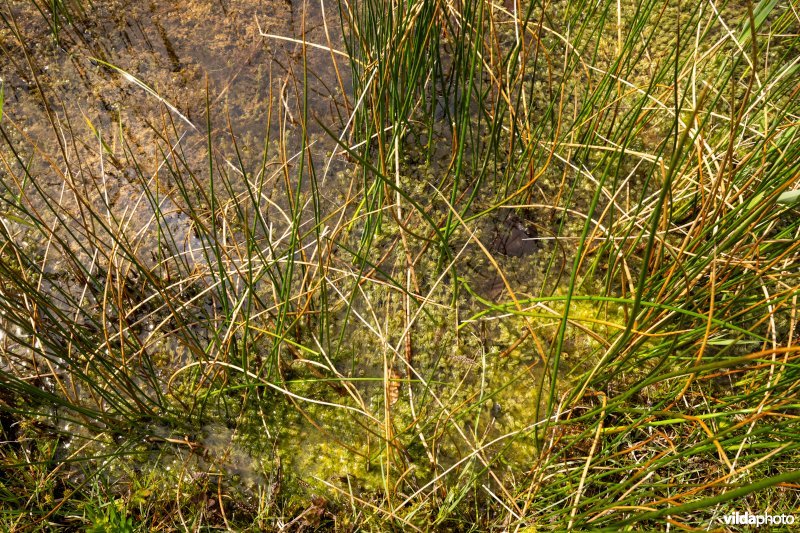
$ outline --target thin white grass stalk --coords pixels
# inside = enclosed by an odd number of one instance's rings
[[[79,323],[79,316],[83,309],[83,304],[86,300],[86,295],[89,289],[89,282],[87,278],[87,282],[83,284],[81,292],[75,312],[73,316],[73,320],[75,323]],[[97,258],[99,254],[99,248],[95,247],[92,257],[87,270],[90,277],[96,266]],[[107,288],[110,279],[106,282],[106,286]],[[105,322],[105,314],[103,317],[103,322]]]
[[[776,326],[774,320],[774,316],[775,310],[768,291],[762,279],[761,286],[768,304],[770,324],[770,329],[773,334],[772,338],[773,344],[773,352],[771,357],[772,363],[769,368],[768,386],[763,397],[761,399],[757,408],[756,413],[760,414],[766,405],[772,390],[771,386],[778,383],[781,376],[783,375],[785,366],[788,361],[789,354],[785,352],[783,363],[778,371],[778,377],[775,376],[777,351]],[[731,465],[729,474],[734,476],[736,466],[743,451],[750,438],[749,436],[755,428],[758,418],[755,418],[749,425],[746,434],[737,450]],[[790,320],[790,336],[786,347],[791,348],[792,344],[792,333],[794,329],[796,314],[797,295],[795,294],[792,299],[793,303]]]
[[[205,296],[220,284],[222,280],[217,280],[212,283],[207,284],[205,288],[189,300],[175,308],[175,314],[187,308],[195,301]],[[152,300],[160,297],[160,293],[154,293],[145,298],[135,306],[129,310],[126,316],[131,316],[135,314],[138,309],[146,305]],[[256,275],[260,275],[263,271],[267,270],[276,264],[286,263],[289,259],[279,258],[270,261],[266,264],[259,264],[260,267]],[[148,339],[161,329],[165,325],[173,319],[172,314],[161,321],[153,330],[149,335]],[[174,288],[180,288],[181,285],[192,283],[191,279],[183,278],[168,286],[167,289]],[[278,304],[273,307],[262,311],[252,318],[255,318],[276,309]],[[254,259],[251,261],[243,261],[239,268],[248,268],[250,264],[259,259]],[[240,269],[234,268],[225,271],[229,276],[237,273]],[[144,317],[130,325],[133,327],[145,321],[148,317]],[[270,251],[268,247],[260,251],[266,256],[270,256]],[[301,250],[315,246],[313,242],[305,245]],[[199,279],[204,275],[201,273],[197,273],[194,279]],[[311,262],[306,264],[312,267],[317,266],[316,263]],[[280,242],[286,235],[273,242],[273,244]],[[114,339],[122,333],[116,333],[110,338]],[[165,308],[162,304],[161,309]]]
[[[385,515],[391,519],[398,520],[412,530],[422,533],[422,530],[417,527],[407,519],[398,515],[393,511],[389,511],[368,501],[355,496],[352,492],[352,488],[349,492],[347,492],[326,480],[315,476],[312,476],[315,480],[340,493],[348,497],[351,501],[356,501],[363,506],[368,507]],[[348,477],[348,485],[350,485],[349,476]]]
[[[427,296],[423,301],[413,318],[409,322],[401,335],[401,338],[406,335],[421,312],[423,307],[430,298],[433,293],[446,276],[449,270],[457,259],[462,255],[469,245],[469,240],[463,246],[459,252],[452,260],[439,277],[433,284]],[[423,376],[411,365],[401,357],[410,373],[414,375],[425,388],[431,390],[431,396],[448,418],[452,418],[452,414],[445,404],[433,391]],[[399,355],[399,346],[391,346],[385,336],[376,329],[353,308],[352,311],[359,320],[379,338],[384,346],[391,348],[394,354]],[[472,448],[473,444],[460,426],[456,424],[454,427],[466,444]],[[330,283],[332,287],[342,298],[346,300],[345,296],[341,292],[336,285],[335,286],[326,275],[326,279]],[[483,465],[488,467],[488,463],[484,458],[479,456]],[[372,309],[369,299],[364,295],[367,304]],[[372,312],[376,325],[378,324],[378,320],[373,311]],[[396,508],[401,507],[406,504],[402,504]],[[495,477],[493,472],[489,473]],[[498,485],[503,485],[498,481]],[[510,495],[506,495],[511,499]]]
[[[793,60],[788,65],[781,69],[780,74],[776,76],[767,86],[761,88],[753,102],[745,111],[745,116],[752,114],[756,106],[769,97],[774,86],[788,76],[795,75],[800,63],[800,55]]]
[[[637,506],[613,506],[600,512],[588,520],[587,523],[591,523],[605,515],[610,514],[618,510],[635,510],[639,511],[644,510],[654,510],[654,507],[645,505],[639,505]],[[649,480],[655,473],[655,471],[650,471],[635,483],[621,495],[617,499],[617,501],[622,501],[641,486],[649,481]],[[621,481],[621,483],[627,480],[627,477]]]
[[[769,330],[771,334],[773,349],[776,349],[778,345],[777,334],[777,326],[774,318],[776,310],[773,303],[773,299],[769,293],[767,286],[764,282],[764,278],[760,278],[759,281],[763,293],[765,297],[765,302],[768,303],[767,307],[769,315]],[[770,381],[772,381],[774,367],[770,367]],[[767,395],[769,395],[768,391]]]
[[[311,42],[304,39],[300,39],[278,35],[278,34],[265,33],[261,27],[257,17],[254,17],[260,36],[271,39],[282,41],[290,42],[294,44],[298,44],[303,46],[321,50],[341,56],[347,59],[351,59],[347,53],[335,49],[331,47]],[[363,64],[356,59],[352,59],[360,65]],[[326,29],[326,35],[327,33],[327,27]]]
[[[400,337],[402,339],[406,336],[422,312],[425,305],[432,301],[432,296],[434,292],[445,278],[452,267],[455,263],[467,249],[469,245],[469,241],[467,241],[453,258],[446,268],[442,269],[442,274],[435,280],[427,294],[422,300],[416,312],[407,323]],[[418,378],[422,379],[421,375],[417,374],[416,370],[410,365],[406,363],[408,367]],[[400,347],[400,343],[393,348],[395,353],[399,353]]]
[[[101,134],[97,131],[98,148],[100,171],[103,198],[106,214],[106,222],[109,227],[111,226],[111,218],[110,201],[108,195],[108,191],[104,161],[104,148]]]
[[[53,212],[53,217],[52,228],[46,226],[48,233],[45,249],[41,262],[40,271],[45,273],[49,254],[58,224],[59,217]],[[36,309],[36,304],[28,301],[26,293],[23,297],[29,312],[31,328],[30,330],[35,340],[35,349],[41,349],[41,345],[40,338],[37,332],[35,317],[38,313]],[[49,371],[58,387],[67,399],[70,397],[65,386],[53,367],[49,357],[45,357],[44,359]],[[61,186],[58,203],[61,207],[66,190],[67,182],[63,180]],[[45,277],[40,275],[37,284],[37,291],[42,292],[42,283]],[[32,355],[31,362],[36,372],[39,372]],[[67,166],[67,172],[69,172],[69,166]],[[71,348],[71,338],[70,340],[70,350]]]
[[[152,96],[174,113],[189,126],[196,131],[200,131],[196,126],[173,105],[140,79],[123,69],[112,64],[97,58],[88,58],[91,60],[109,68],[121,74],[124,79],[139,87]]]
[[[210,293],[219,285],[220,281],[218,279],[215,283],[209,284],[201,291],[188,300],[181,302],[180,305],[173,307],[173,311],[160,322],[154,326],[145,339],[144,344],[156,341],[155,336],[163,327],[174,319],[175,315],[179,315],[183,311],[188,309],[195,302],[205,297]],[[152,300],[158,299],[162,296],[159,292],[154,292],[149,296],[145,297],[142,301],[126,313],[126,318],[135,315],[138,309],[147,305]],[[184,284],[190,284],[193,280],[184,278],[177,281],[166,287],[166,290],[177,289],[180,293],[180,286]],[[128,329],[133,329],[140,325],[150,318],[145,316],[130,325]],[[109,340],[114,340],[126,332],[120,331],[109,337]],[[153,311],[153,315],[160,310],[167,308],[167,304],[163,303],[159,308]],[[202,274],[197,274],[195,280],[200,278]]]
[[[582,496],[591,463],[597,448],[602,432],[603,423],[605,416],[607,400],[606,395],[601,392],[599,393],[602,397],[603,407],[592,444],[592,445],[586,460],[575,496],[573,503],[567,530],[572,532],[575,516],[576,516],[580,500]]]
[[[470,234],[471,239],[483,250],[487,257],[494,265],[504,282],[516,304],[519,308],[519,303],[509,285],[502,271],[488,251],[466,225],[456,210],[452,208],[446,198],[435,186],[431,185],[451,210],[454,215]],[[439,277],[433,285],[429,293],[429,297],[445,277],[454,263],[467,248],[470,241],[468,240]],[[508,492],[492,470],[488,468],[490,463],[481,455],[477,454],[478,458],[505,493],[506,497],[513,502],[513,498]],[[401,339],[409,333],[410,329],[423,310],[424,300],[419,308],[400,336]],[[467,445],[473,449],[476,449],[459,424],[454,424],[453,426]],[[429,389],[428,385],[425,380],[408,361],[401,357],[408,369]],[[439,406],[446,414],[448,418],[452,417],[451,412],[436,394],[430,394]],[[394,353],[399,353],[400,348],[399,344],[393,348]],[[526,324],[530,329],[530,325],[526,318]]]
[[[363,324],[379,339],[385,342],[385,336],[380,331],[380,325],[377,329],[359,313],[355,309],[351,308],[351,311],[359,320]],[[344,303],[350,300],[348,298],[329,277],[325,276],[325,279],[328,283],[336,292]],[[370,312],[372,309],[368,299],[367,304],[370,308]],[[372,312],[373,318],[377,321],[373,311]]]
[[[541,146],[554,146],[572,148],[582,148],[600,151],[607,151],[621,154],[624,150],[625,155],[637,157],[644,161],[651,163],[655,163],[661,161],[662,157],[634,150],[614,144],[611,146],[582,143],[570,143],[557,140],[550,141],[544,140],[538,140],[537,143]],[[580,171],[582,170],[576,166],[567,158],[565,158],[556,152],[554,156],[575,170]],[[612,142],[606,139],[599,134],[597,136],[610,143]]]
[[[272,330],[257,326],[252,324],[253,320],[251,317],[249,329],[263,334],[274,339],[279,340],[297,349],[301,352],[307,353],[314,356],[319,356],[320,353],[304,345],[284,337]],[[322,368],[327,369],[325,365],[316,361],[305,359],[298,357],[297,361],[301,361],[311,366],[318,366]],[[244,327],[244,322],[239,324]]]
[[[259,376],[251,372],[236,365],[221,361],[198,361],[188,364],[175,371],[171,376],[167,384],[168,388],[171,388],[172,381],[181,373],[191,368],[198,366],[220,366],[231,369],[246,375],[255,381],[285,395],[300,401],[340,409],[351,411],[363,416],[376,423],[380,423],[380,421],[367,412],[355,407],[304,397],[263,379]]]
[[[291,74],[287,74],[284,78],[283,84],[278,92],[280,101],[282,104],[284,109],[285,115],[293,125],[298,123],[292,114],[287,94],[287,89],[289,85],[291,78]]]
[[[174,113],[191,128],[197,132],[202,131],[184,115],[173,105],[145,83],[134,75],[122,69],[104,61],[96,58],[89,58],[92,60],[114,70],[122,75],[123,79],[139,87],[155,98],[169,110]],[[235,172],[241,176],[243,172],[227,158],[223,157],[224,162]]]
[[[790,442],[773,450],[761,457],[760,457],[740,468],[739,467],[738,473],[743,477],[746,472],[753,469],[756,466],[779,454],[794,444]],[[749,441],[749,437],[745,437],[742,441],[734,461],[734,466],[740,454]],[[715,484],[722,483],[729,479],[733,476],[733,469],[728,473],[715,480]],[[718,504],[715,508],[712,522],[719,512],[721,507],[723,504]],[[753,421],[748,429],[747,433],[749,436],[757,421]]]
[[[227,344],[230,340],[235,332],[238,328],[236,323],[236,317],[240,312],[244,304],[248,299],[251,287],[247,286],[229,316],[224,319],[229,323],[227,329],[219,342],[220,346]],[[215,359],[219,354],[215,355]]]
[[[169,152],[159,165],[156,170],[144,185],[144,187],[136,202],[127,204],[120,218],[119,230],[124,233],[139,207],[147,197],[148,205],[150,201],[145,192],[153,190],[152,184],[160,171],[167,162],[168,158],[173,155],[186,134],[185,131],[170,149]],[[162,213],[159,205],[156,206],[150,205],[153,214],[147,224],[144,225],[134,237],[132,241],[139,240],[149,228],[157,213]],[[168,196],[163,196],[162,202],[167,200]],[[155,198],[158,198],[158,193]]]
[[[373,68],[371,73],[360,96],[357,100],[351,113],[338,138],[339,143],[343,142],[348,130],[353,122],[359,109],[361,108],[365,99],[378,71],[378,68]],[[324,186],[329,170],[333,160],[337,153],[335,148],[328,158],[322,175],[321,184]],[[349,148],[348,150],[340,152],[353,151],[366,143],[367,139],[356,145]],[[389,126],[382,131],[384,132],[388,131],[393,126]],[[376,133],[371,137],[374,138],[380,133]]]
[[[535,471],[534,476],[530,483],[526,492],[525,502],[522,508],[522,515],[527,516],[531,505],[539,487],[543,485],[547,478],[545,468],[539,467]],[[562,414],[564,396],[558,403],[551,419],[552,422],[557,422]],[[542,449],[547,450],[553,450],[553,441],[555,437],[555,432],[550,431],[549,440],[549,444]],[[555,506],[567,501],[569,495],[561,501],[553,504]],[[558,475],[563,475],[563,470],[559,469]],[[546,459],[547,451],[540,460]]]
[[[308,360],[307,362],[331,372],[336,376],[341,379],[341,382],[355,402],[360,405],[363,410],[367,410],[366,404],[358,390],[347,378],[338,371],[319,341],[315,335],[312,336],[319,351],[318,353],[325,359],[327,366],[317,361],[312,361]]]
[[[521,521],[524,519],[520,515],[503,502],[503,500],[494,493],[489,487],[482,483],[481,487],[496,501],[508,512],[513,515],[516,520]]]
[[[511,297],[519,311],[522,311],[520,304],[504,273],[492,255],[488,250],[467,225],[458,212],[449,202],[447,198],[432,184],[430,184],[460,224],[468,232],[470,239],[478,246],[500,276],[509,295]],[[407,325],[403,333],[403,336],[407,334],[411,326],[422,311],[422,305],[415,314],[412,323]],[[445,269],[439,279],[441,280],[447,272]],[[526,325],[530,328],[530,324],[526,319]]]
[[[549,419],[544,419],[517,430],[504,434],[474,449],[468,454],[440,473],[410,495],[397,506],[397,509],[404,507],[451,472],[466,462],[471,460],[476,457],[483,460],[480,453],[497,443],[517,435],[529,432],[537,427],[554,418],[554,416]]]
[[[341,275],[335,278],[327,277],[326,280],[331,286],[335,286],[343,280],[351,278],[354,279],[364,279],[358,273],[341,268],[330,266],[326,268],[326,272],[332,272]],[[382,287],[387,290],[402,292],[405,291],[396,285],[380,279],[369,279],[371,284]],[[424,305],[432,306],[444,310],[452,309],[449,305],[444,304],[434,301],[426,301]],[[421,301],[425,300],[426,296],[411,291],[411,293],[415,300]],[[315,265],[300,261],[295,261],[295,264],[305,264],[309,266]],[[343,296],[342,298],[343,303],[347,301]]]
[[[283,173],[291,162],[303,155],[304,150],[300,150],[280,164],[278,168],[270,175],[266,178],[264,183],[265,185]],[[265,194],[259,189],[259,198],[278,210],[288,225],[292,225],[293,221],[278,204],[273,201]],[[248,180],[248,185],[252,191],[257,188],[253,180]],[[259,215],[265,227],[267,226],[259,209]],[[308,145],[309,150],[317,141],[313,140]],[[259,179],[264,171],[263,168],[256,177],[255,179]],[[246,197],[247,191],[241,193],[242,197]]]

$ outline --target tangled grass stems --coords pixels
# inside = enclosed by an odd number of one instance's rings
[[[2,202],[0,361],[4,471],[25,473],[1,487],[2,524],[12,529],[47,524],[150,528],[231,527],[275,530],[298,527],[600,530],[715,527],[720,516],[743,508],[780,513],[797,509],[797,216],[797,15],[783,3],[576,2],[341,2],[319,8],[340,17],[312,24],[312,7],[304,2],[296,33],[284,35],[257,22],[255,35],[295,48],[270,66],[257,142],[240,128],[250,112],[231,89],[239,72],[215,85],[207,76],[197,99],[186,103],[167,81],[112,52],[113,41],[90,43],[79,29],[101,7],[23,2],[2,8],[4,80],[30,79],[31,95],[5,80],[0,107]],[[146,117],[97,115],[79,88],[64,99],[46,73],[59,49],[39,57],[31,51],[42,14],[54,39],[96,69],[91,78]],[[321,116],[317,96],[334,101],[331,121]],[[314,69],[329,55],[330,79]]]

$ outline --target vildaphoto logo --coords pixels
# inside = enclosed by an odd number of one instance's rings
[[[720,519],[725,525],[754,525],[758,527],[763,525],[767,526],[778,525],[791,525],[795,523],[795,516],[782,514],[780,515],[758,514],[753,514],[746,512],[744,513],[735,513],[722,516]]]

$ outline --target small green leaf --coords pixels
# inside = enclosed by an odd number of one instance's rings
[[[777,203],[784,205],[791,205],[797,203],[800,199],[800,189],[797,190],[787,191],[781,194],[777,199]]]
[[[762,200],[764,196],[764,192],[761,192],[757,194],[752,198],[751,198],[747,205],[746,210],[748,212],[757,207],[758,205]]]
[[[773,11],[778,3],[778,0],[763,0],[755,6],[753,13],[753,21],[755,25],[755,30],[758,31],[772,11]],[[745,23],[740,36],[740,45],[744,47],[750,42],[753,33],[750,27],[750,20],[748,19]]]

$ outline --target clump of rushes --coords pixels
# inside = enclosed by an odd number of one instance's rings
[[[296,64],[268,97],[258,158],[247,155],[234,117],[219,113],[207,85],[201,120],[167,99],[151,82],[83,44],[75,44],[103,74],[161,109],[160,121],[147,121],[147,150],[127,130],[74,114],[44,78],[17,18],[42,6],[35,1],[2,10],[4,49],[11,73],[32,81],[38,110],[14,109],[18,88],[0,92],[0,335],[0,404],[3,436],[0,522],[9,529],[39,526],[154,528],[363,528],[550,530],[628,530],[715,528],[731,512],[790,514],[799,509],[797,271],[800,171],[797,16],[790,6],[770,0],[748,5],[650,0],[623,2],[340,1],[321,10],[339,15],[340,26],[325,26],[326,43],[261,31],[263,38],[297,43]],[[327,51],[334,68],[326,86],[341,113],[334,122],[311,112],[318,89],[310,57]],[[88,13],[53,2],[50,30],[68,32],[58,21],[68,10],[76,28]],[[26,125],[39,121],[35,139]],[[345,50],[334,49],[338,30]]]

